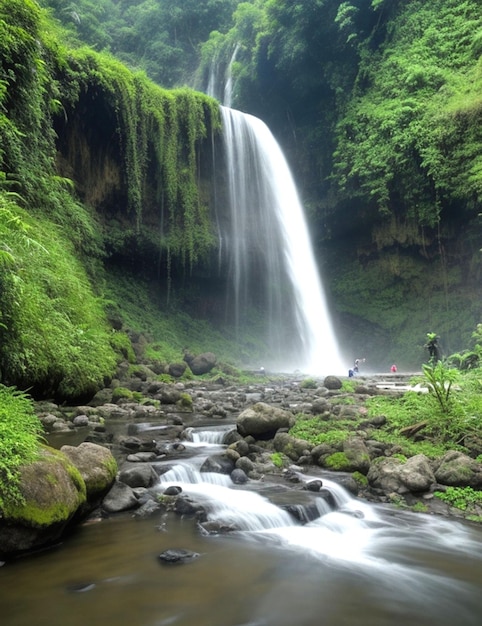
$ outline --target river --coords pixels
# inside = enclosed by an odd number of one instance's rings
[[[241,487],[233,484],[227,476],[199,473],[200,462],[208,455],[223,448],[210,429],[194,431],[186,453],[163,473],[156,488],[161,494],[168,485],[179,485],[206,508],[210,519],[236,524],[237,531],[223,535],[201,534],[194,520],[160,512],[142,520],[127,513],[84,523],[56,547],[0,567],[0,618],[4,626],[168,626],[407,626],[479,626],[482,621],[482,527],[366,503],[351,497],[329,476],[322,475],[324,487],[331,491],[337,507],[329,508],[316,492],[289,489],[263,481],[253,481]],[[175,548],[193,551],[199,555],[187,564],[164,564],[158,557],[163,551]],[[287,505],[311,512],[309,523],[300,524],[279,505]],[[301,481],[310,481],[310,475],[302,475]]]

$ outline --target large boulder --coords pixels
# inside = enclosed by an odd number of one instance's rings
[[[40,446],[38,460],[21,468],[19,490],[24,502],[15,504],[10,503],[5,505],[0,512],[0,557],[4,558],[49,545],[58,540],[69,523],[86,501],[86,486],[81,474],[77,468],[64,453],[46,446]]]
[[[346,456],[350,467],[349,471],[353,472],[357,471],[363,474],[367,473],[370,467],[370,457],[369,452],[363,440],[358,437],[349,437],[343,444],[343,451]]]
[[[281,428],[289,429],[294,423],[294,417],[292,413],[283,409],[266,404],[262,402],[258,402],[251,407],[241,412],[237,419],[236,423],[238,432],[244,437],[251,435],[256,438],[263,439],[273,438],[278,430]]]
[[[410,458],[404,463],[398,459],[394,458],[390,458],[384,459],[380,462],[371,465],[367,475],[370,486],[381,489],[386,493],[394,493],[402,494],[410,492],[415,493],[421,493],[429,491],[431,487],[435,484],[436,480],[428,459],[423,455],[417,455]]]
[[[323,385],[326,389],[331,390],[340,390],[342,387],[342,382],[338,377],[333,375],[328,375],[330,376],[326,376],[323,382]]]
[[[194,375],[202,375],[208,373],[215,367],[217,360],[216,356],[210,352],[206,352],[199,355],[195,356],[185,352],[184,360],[188,365]]]
[[[85,483],[87,499],[88,503],[96,503],[111,487],[115,479],[117,471],[117,464],[110,450],[97,444],[89,442],[85,442],[77,446],[64,445],[60,449],[78,469]]]
[[[476,489],[482,489],[482,463],[479,462],[458,451],[449,451],[443,457],[437,465],[435,472],[435,477],[438,482],[444,485],[465,487],[469,486]]]

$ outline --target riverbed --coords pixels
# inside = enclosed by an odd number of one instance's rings
[[[227,476],[199,473],[199,466],[206,456],[222,448],[210,427],[193,436],[190,453],[168,466],[172,469],[160,476],[159,495],[169,485],[180,485],[185,493],[203,503],[210,519],[235,525],[233,532],[211,535],[202,532],[195,519],[159,511],[146,518],[135,518],[131,512],[92,519],[80,526],[58,546],[0,567],[0,616],[5,626],[102,626],[319,626],[407,626],[479,626],[482,620],[482,530],[481,526],[364,502],[352,497],[328,475],[322,475],[324,489],[330,489],[337,506],[328,509],[315,493],[285,489],[264,481],[251,481],[244,485],[234,485]],[[191,551],[195,556],[186,563],[166,564],[158,556],[171,548]],[[315,505],[320,512],[303,523],[286,513],[288,506],[312,511]],[[299,479],[312,480],[309,473]]]

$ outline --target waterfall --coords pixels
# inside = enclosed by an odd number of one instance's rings
[[[226,162],[226,170],[217,182],[216,219],[218,231],[221,270],[226,263],[229,283],[227,309],[228,319],[233,320],[236,332],[250,328],[254,320],[263,319],[267,343],[271,353],[271,362],[258,364],[282,371],[300,370],[315,375],[346,373],[346,367],[341,356],[321,279],[318,270],[304,213],[290,169],[280,147],[266,125],[259,118],[232,109],[234,84],[232,68],[240,47],[235,46],[224,73],[220,58],[214,58],[210,69],[207,93],[223,102],[221,109],[223,128],[224,152],[222,162]]]
[[[222,106],[222,113],[224,146],[227,172],[225,202],[229,218],[224,222],[220,220],[220,245],[228,256],[230,289],[230,309],[237,329],[249,322],[249,315],[253,310],[262,311],[268,332],[268,342],[278,369],[289,371],[296,369],[313,374],[341,374],[345,372],[323,288],[316,264],[306,221],[293,178],[283,153],[267,126],[259,118]]]

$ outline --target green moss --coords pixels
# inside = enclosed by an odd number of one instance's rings
[[[415,512],[427,513],[428,511],[428,507],[422,502],[417,502],[416,504],[411,507],[411,510]]]
[[[186,408],[192,411],[193,407],[193,400],[191,396],[187,393],[182,393],[180,394],[180,398],[176,403],[177,405],[181,407]]]
[[[352,473],[352,476],[359,485],[364,488],[368,487],[368,480],[366,476],[361,473],[357,471]]]
[[[106,461],[101,465],[106,469],[106,470],[110,476],[115,477],[116,475],[118,470],[118,466],[117,462],[113,456]]]
[[[132,400],[133,398],[133,392],[126,388],[122,387],[119,386],[114,389],[112,395],[112,402],[116,402],[120,400]]]
[[[324,459],[324,465],[329,468],[334,470],[341,471],[349,471],[351,464],[348,458],[345,453],[341,452],[337,452],[330,455]]]
[[[3,508],[4,515],[7,519],[14,520],[36,527],[48,526],[57,523],[65,523],[86,500],[86,488],[85,483],[79,471],[64,454],[51,448],[42,448],[41,457],[32,464],[23,466],[21,489],[23,500],[22,504],[10,503]],[[65,479],[64,471],[75,490],[73,494],[67,484],[65,494],[63,494],[61,484]],[[42,481],[46,482],[43,488],[41,487],[32,491],[35,485],[41,485]],[[67,501],[62,497],[68,493]],[[32,471],[33,476],[28,478]]]
[[[329,445],[337,445],[344,442],[350,435],[355,423],[342,421],[333,422],[324,420],[318,417],[313,417],[302,414],[298,414],[294,425],[289,432],[293,437],[302,439],[314,445],[325,443]]]
[[[117,354],[118,354],[124,359],[128,360],[129,363],[133,363],[137,360],[129,337],[126,332],[113,331],[109,338],[110,344]]]
[[[281,469],[284,465],[284,456],[283,454],[279,452],[275,452],[270,455],[270,458],[273,463],[277,468]]]
[[[316,389],[318,385],[317,381],[315,379],[311,378],[305,378],[300,384],[300,388],[305,389]]]

